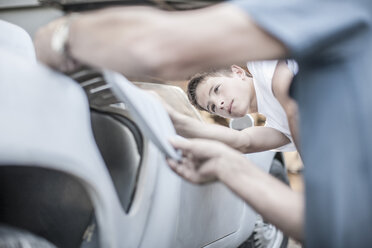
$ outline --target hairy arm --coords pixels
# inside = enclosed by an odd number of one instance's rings
[[[239,131],[215,124],[211,124],[203,123],[190,117],[178,113],[174,113],[170,115],[176,130],[179,135],[189,138],[202,138],[216,140],[222,142],[231,147],[243,153],[250,153],[264,151],[277,148],[289,143],[290,141],[284,134],[275,129],[267,127],[252,127]]]
[[[205,183],[217,180],[222,182],[240,197],[243,199],[268,221],[276,226],[287,234],[298,240],[303,240],[304,208],[304,198],[302,194],[292,191],[289,187],[260,169],[253,164],[239,153],[218,142],[197,139],[193,140],[175,140],[171,142],[176,149],[181,149],[183,153],[184,159],[178,163],[170,158],[168,162],[171,168],[178,174],[187,180],[194,183]]]
[[[240,9],[232,5],[226,3],[198,10],[179,12],[168,12],[146,7],[120,7],[91,12],[82,14],[72,20],[67,44],[68,44],[70,56],[81,63],[97,67],[113,69],[128,76],[153,76],[168,79],[175,79],[184,78],[197,72],[213,67],[219,67],[241,62],[242,64],[249,60],[283,57],[286,52],[284,45],[261,29]],[[35,38],[35,44],[38,57],[41,61],[58,69],[58,61],[54,57],[58,56],[50,47],[50,42],[53,32],[59,25],[49,25],[39,30]]]

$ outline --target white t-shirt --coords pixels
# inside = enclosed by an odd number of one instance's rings
[[[272,60],[270,61],[253,61],[247,63],[247,67],[250,73],[252,74],[254,86],[256,93],[258,112],[266,116],[266,122],[265,126],[273,128],[281,132],[285,135],[290,139],[291,143],[290,143],[274,150],[287,151],[294,151],[296,150],[290,131],[286,114],[284,110],[278,101],[273,94],[272,89],[272,79],[278,60]],[[293,60],[287,60],[287,64],[290,70],[296,75],[298,71],[298,67],[297,63]]]

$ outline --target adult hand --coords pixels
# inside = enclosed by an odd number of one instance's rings
[[[198,137],[195,133],[200,130],[201,125],[204,125],[200,121],[186,115],[178,111],[166,101],[168,100],[163,97],[157,92],[153,90],[146,90],[148,89],[144,90],[156,98],[160,101],[167,112],[175,128],[178,135],[182,136],[187,138]]]
[[[219,180],[220,175],[229,167],[232,160],[241,159],[241,154],[233,150],[222,143],[210,140],[196,139],[177,139],[170,142],[175,147],[173,148],[182,150],[183,157],[181,161],[176,161],[172,159],[168,159],[167,161],[172,170],[182,177],[191,182],[200,184]]]

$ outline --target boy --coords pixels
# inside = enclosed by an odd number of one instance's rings
[[[231,70],[221,70],[213,72],[197,74],[190,81],[188,87],[188,95],[189,99],[194,106],[201,110],[227,118],[233,118],[242,117],[250,113],[258,112],[266,116],[266,125],[263,127],[253,127],[238,131],[212,124],[203,124],[189,117],[183,115],[172,110],[168,111],[178,133],[184,137],[193,138],[204,138],[218,140],[244,153],[258,152],[267,150],[276,149],[283,151],[291,151],[295,150],[294,141],[296,141],[296,134],[291,134],[288,122],[290,123],[291,130],[295,131],[296,113],[295,102],[288,98],[287,93],[293,77],[298,71],[297,63],[293,60],[281,61],[265,61],[247,62],[249,74],[242,68],[235,65],[231,66]]]

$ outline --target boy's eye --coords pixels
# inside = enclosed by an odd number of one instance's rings
[[[211,108],[212,112],[215,112],[215,106],[216,108],[215,104],[212,104]]]
[[[217,93],[219,89],[220,85],[218,85],[214,90],[215,93]]]

